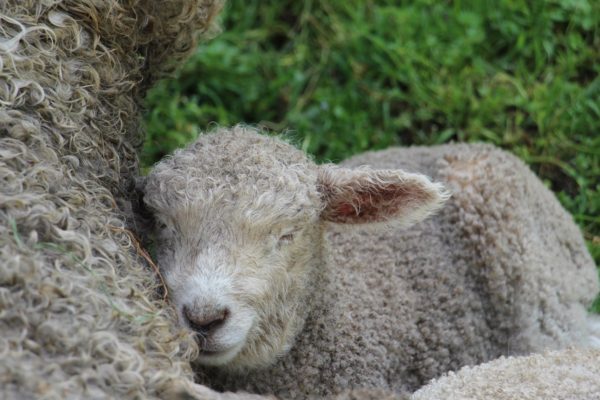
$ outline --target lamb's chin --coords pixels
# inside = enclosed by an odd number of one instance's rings
[[[231,362],[239,353],[244,345],[244,341],[234,346],[225,349],[213,350],[201,350],[198,357],[196,361],[198,364],[208,366],[224,366]]]

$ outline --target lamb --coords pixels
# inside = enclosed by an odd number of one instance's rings
[[[200,351],[196,366],[198,381],[218,390],[242,390],[293,399],[337,395],[349,389],[378,388],[403,398],[442,373],[509,355],[523,354],[573,345],[590,346],[596,333],[585,310],[599,289],[596,268],[571,217],[529,169],[515,157],[488,145],[451,145],[398,149],[362,154],[340,166],[318,166],[297,149],[281,140],[258,134],[251,128],[239,126],[202,135],[195,143],[157,164],[141,186],[145,204],[154,216],[156,255],[181,324],[197,332]],[[447,197],[443,187],[419,174],[402,171],[422,172],[445,185],[453,195],[440,210]],[[438,214],[409,228],[437,208]]]

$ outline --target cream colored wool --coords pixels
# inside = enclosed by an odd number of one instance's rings
[[[483,399],[508,400],[600,400],[600,350],[567,349],[522,357],[504,357],[479,366],[465,367],[457,372],[452,372],[426,385],[411,396],[411,400],[476,400]]]
[[[202,136],[196,143],[159,163],[152,171],[145,186],[145,201],[158,218],[157,254],[175,304],[190,300],[201,315],[209,295],[212,308],[221,298],[233,305],[221,332],[239,334],[235,319],[238,311],[256,318],[239,353],[220,367],[197,366],[199,381],[219,390],[239,390],[276,395],[288,399],[335,396],[349,389],[374,389],[404,397],[443,373],[508,355],[522,354],[572,345],[589,346],[594,334],[586,310],[598,290],[598,274],[578,229],[556,198],[518,158],[488,145],[452,145],[398,149],[362,154],[342,164],[350,168],[365,164],[377,169],[399,169],[426,174],[454,193],[438,214],[408,229],[386,224],[374,228],[323,223],[318,215],[324,207],[317,185],[320,168],[290,145],[258,135],[251,128],[237,127]],[[291,226],[297,237],[288,243],[290,251],[270,250],[269,243],[285,236]],[[277,362],[261,369],[252,367],[269,362],[269,350]],[[218,337],[214,348],[210,338],[203,341],[210,351],[218,347]],[[214,355],[200,355],[201,364],[207,364]],[[296,335],[288,351],[288,335]],[[292,262],[279,266],[282,257]],[[357,396],[357,392],[339,396]]]
[[[1,0],[0,5],[0,399],[34,399],[171,398],[208,392],[194,385],[188,360],[198,351],[190,335],[175,328],[174,319],[156,297],[156,275],[138,259],[132,239],[124,230],[129,215],[126,198],[130,195],[132,181],[138,170],[136,153],[142,141],[137,103],[146,86],[194,49],[196,33],[207,33],[220,2],[209,0],[154,1],[36,0]]]

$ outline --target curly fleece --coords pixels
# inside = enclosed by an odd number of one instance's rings
[[[112,1],[6,0],[0,2],[0,357],[0,399],[52,398],[160,398],[193,389],[188,359],[198,350],[189,335],[174,328],[173,318],[155,297],[156,283],[152,273],[136,256],[134,241],[126,231],[127,203],[133,178],[138,172],[136,152],[142,143],[138,101],[149,84],[183,58],[194,47],[196,32],[207,33],[220,2],[209,0],[184,0],[168,2],[149,0]]]
[[[432,382],[415,393],[410,400],[474,400],[483,399],[506,400],[540,400],[544,399],[563,400],[600,400],[600,350],[567,349],[560,351],[555,351],[523,357],[504,357],[476,367],[466,367],[455,373],[451,373]]]
[[[523,163],[515,157],[491,146],[459,144],[425,148],[416,147],[367,153],[347,161],[344,166],[366,165],[384,169],[400,168],[412,172],[423,172],[453,191],[453,197],[437,215],[409,229],[374,230],[331,225],[326,234],[320,279],[311,285],[313,308],[292,350],[271,367],[242,374],[199,367],[199,380],[215,388],[273,394],[286,398],[308,398],[333,395],[347,389],[374,388],[386,389],[405,396],[447,371],[492,360],[503,355],[514,355],[564,347],[572,344],[587,345],[591,333],[586,309],[598,291],[598,275],[578,228],[553,195]]]

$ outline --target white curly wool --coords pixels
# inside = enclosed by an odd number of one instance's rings
[[[504,357],[475,367],[465,367],[457,372],[452,372],[426,385],[411,396],[411,400],[476,400],[483,399],[508,400],[600,400],[600,350],[567,349],[560,351],[547,352],[524,357]]]
[[[136,255],[136,243],[125,227],[130,214],[126,205],[137,170],[137,152],[142,140],[137,103],[143,90],[138,83],[147,84],[169,67],[168,62],[182,59],[193,48],[195,34],[206,32],[220,4],[213,1],[121,1],[1,0],[0,5],[0,399],[47,399],[202,398],[207,391],[193,384],[189,360],[197,350],[190,335],[175,328],[174,320],[157,297],[155,276]]]
[[[157,256],[181,323],[199,332],[200,352],[197,369],[199,381],[219,390],[239,390],[296,398],[358,394],[346,390],[376,388],[404,397],[445,372],[502,357],[574,345],[588,346],[593,338],[586,309],[598,291],[598,274],[576,225],[555,198],[521,161],[509,154],[487,145],[454,145],[393,149],[359,155],[340,166],[317,166],[300,151],[278,139],[266,137],[249,128],[240,126],[201,136],[198,141],[155,165],[144,185],[144,201],[154,214]],[[443,208],[445,191],[419,173],[429,176],[453,192]],[[413,223],[437,208],[439,213],[409,228]]]

